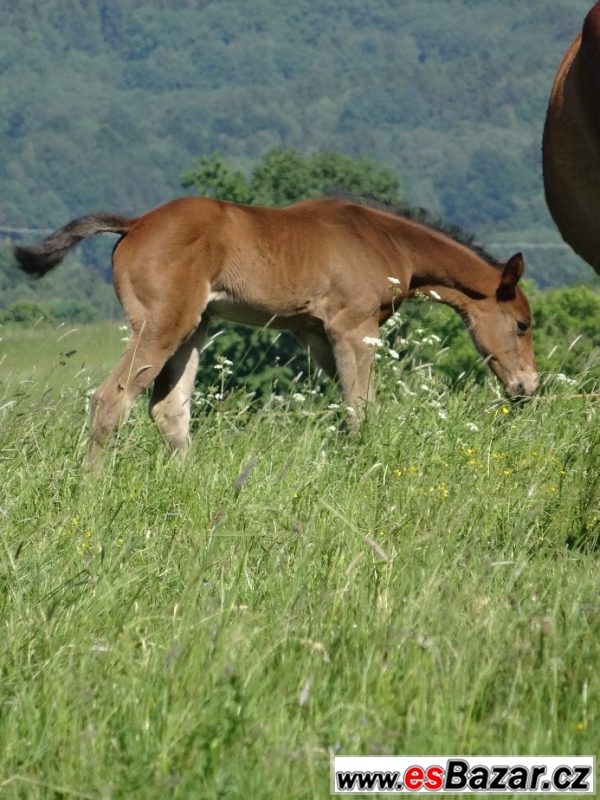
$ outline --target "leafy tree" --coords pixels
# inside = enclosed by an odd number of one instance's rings
[[[239,203],[247,203],[251,201],[250,190],[247,179],[241,171],[233,169],[230,165],[226,164],[220,153],[216,152],[211,156],[202,156],[196,159],[191,169],[183,172],[181,178],[181,185],[186,188],[193,188],[201,194],[207,196]]]
[[[294,148],[277,147],[269,150],[254,167],[249,177],[227,164],[220,153],[198,158],[191,169],[182,173],[182,186],[194,188],[198,193],[225,200],[258,205],[284,206],[299,200],[318,197],[337,192],[343,192],[371,197],[385,203],[398,204],[402,202],[399,179],[392,170],[366,157],[354,159],[341,153],[332,151],[322,151],[309,156],[304,156]]]

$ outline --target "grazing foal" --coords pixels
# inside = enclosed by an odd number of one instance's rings
[[[472,248],[431,227],[397,215],[339,199],[309,200],[281,209],[242,206],[210,199],[189,197],[175,200],[132,220],[112,214],[92,214],[73,221],[35,247],[16,247],[15,255],[23,271],[40,276],[59,263],[71,246],[89,235],[108,231],[122,235],[113,252],[113,283],[130,327],[130,343],[110,376],[99,386],[92,403],[88,464],[108,440],[129,411],[136,397],[154,381],[149,411],[165,440],[178,452],[187,448],[190,417],[190,397],[209,319],[215,315],[232,321],[287,330],[296,336],[327,375],[339,381],[344,399],[351,410],[349,424],[356,426],[365,402],[373,398],[372,368],[374,355],[368,341],[401,304],[418,290],[452,307],[460,314],[478,347],[510,396],[529,396],[536,390],[537,378],[531,337],[529,304],[517,283],[525,270],[521,254],[514,255],[504,266],[490,263]]]

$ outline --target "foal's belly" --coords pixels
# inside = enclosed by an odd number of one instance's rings
[[[225,320],[255,327],[268,327],[281,330],[299,331],[314,330],[323,330],[323,321],[310,312],[305,306],[283,310],[273,309],[234,298],[226,292],[221,291],[211,293],[207,306],[207,311]]]

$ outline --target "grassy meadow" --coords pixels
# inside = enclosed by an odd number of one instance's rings
[[[116,361],[123,334],[114,323],[83,327],[0,330],[0,797],[7,798],[320,798],[328,795],[331,754],[595,754],[600,748],[600,403],[577,386],[549,379],[539,397],[521,408],[503,402],[492,380],[482,387],[467,380],[451,392],[433,367],[381,357],[378,366],[380,398],[356,439],[341,433],[338,394],[312,389],[255,401],[238,391],[220,401],[213,395],[195,396],[193,447],[184,462],[170,458],[139,401],[102,469],[84,474],[87,395]]]

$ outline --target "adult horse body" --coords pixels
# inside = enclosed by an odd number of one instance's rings
[[[581,35],[576,38],[567,51],[558,70],[550,97],[543,138],[543,166],[545,190],[548,207],[565,241],[600,274],[600,2],[596,2],[586,17]]]
[[[502,266],[489,263],[478,252],[435,229],[403,217],[344,200],[330,199],[304,201],[283,209],[242,206],[206,198],[177,199],[132,220],[112,214],[92,214],[73,221],[36,246],[15,248],[16,258],[24,271],[41,276],[59,262],[71,246],[89,235],[107,231],[123,234],[113,253],[113,281],[130,327],[130,343],[111,375],[99,386],[92,403],[88,462],[92,460],[128,412],[136,396],[154,381],[149,410],[164,438],[176,451],[187,448],[190,413],[190,396],[209,319],[214,315],[238,322],[290,330],[309,350],[313,358],[331,378],[338,378],[345,401],[354,411],[349,420],[356,422],[363,404],[374,396],[371,376],[373,349],[368,342],[404,299],[418,290],[454,308],[466,323],[476,344],[511,397],[533,394],[537,383],[530,328],[531,316],[526,297],[517,285],[525,267],[519,253]]]

